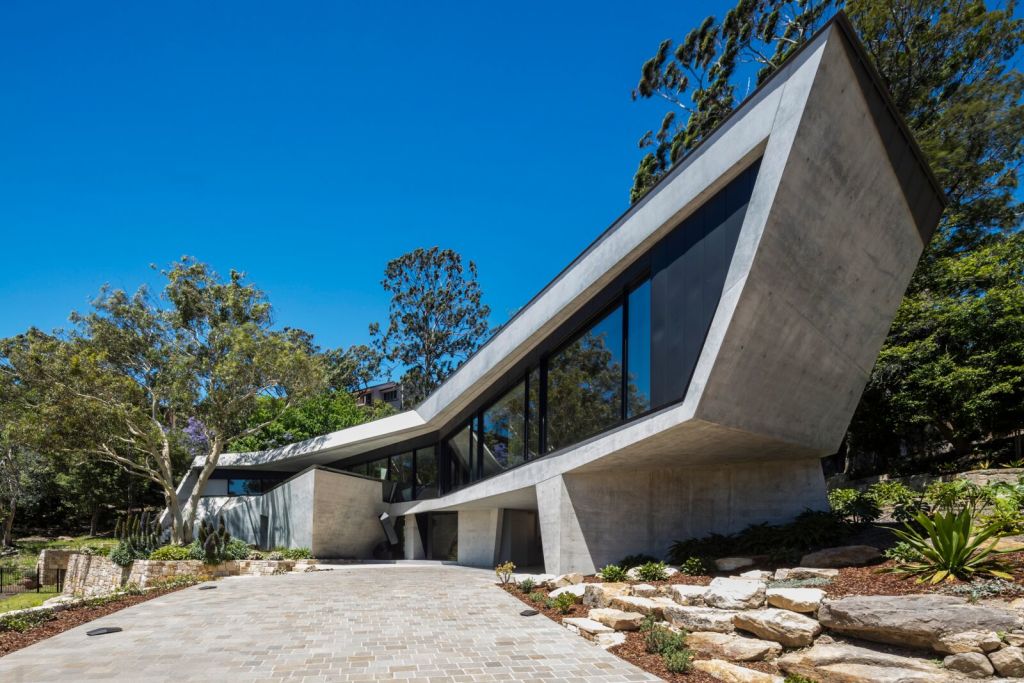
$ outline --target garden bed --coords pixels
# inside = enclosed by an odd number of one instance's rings
[[[167,588],[153,589],[141,595],[125,595],[110,599],[94,599],[81,604],[49,613],[52,617],[22,632],[12,630],[0,632],[0,657],[24,648],[75,627],[140,603],[189,587],[190,586],[176,586]]]

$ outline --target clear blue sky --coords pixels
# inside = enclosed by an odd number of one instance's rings
[[[148,264],[164,265],[187,253],[226,271],[239,268],[270,294],[278,324],[307,328],[326,347],[365,342],[368,322],[386,318],[387,300],[379,284],[386,261],[420,245],[449,247],[476,261],[495,325],[506,320],[626,208],[640,134],[659,123],[663,105],[629,99],[641,65],[664,37],[680,38],[708,11],[722,12],[733,2],[673,3],[654,20],[632,3],[473,3],[231,2],[131,3],[5,0],[0,12],[0,337],[15,334],[33,325],[47,329],[64,325],[71,309],[84,309],[103,283],[130,289],[154,278]]]

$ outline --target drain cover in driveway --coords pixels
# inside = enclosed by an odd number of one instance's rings
[[[87,636],[96,636],[111,633],[121,632],[123,628],[117,627],[102,627],[87,631]]]
[[[522,616],[534,616],[540,613],[536,610],[528,609],[520,612],[521,617]]]
[[[208,590],[215,589],[218,587],[214,585],[203,585],[198,588],[198,590]]]

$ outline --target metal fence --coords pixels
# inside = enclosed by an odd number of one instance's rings
[[[51,569],[44,571],[37,568],[29,570],[19,569],[15,567],[0,567],[0,600],[10,595],[30,592],[59,594],[63,591],[66,569]]]

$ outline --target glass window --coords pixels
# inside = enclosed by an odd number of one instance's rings
[[[484,411],[482,422],[482,477],[486,478],[525,461],[526,393],[524,382],[520,382],[517,386]]]
[[[450,456],[449,480],[452,488],[456,488],[470,482],[473,469],[473,462],[471,444],[471,431],[468,423],[451,438],[446,442]]]
[[[614,425],[621,420],[622,366],[622,308],[618,307],[549,359],[547,379],[547,450],[551,451],[573,444]]]
[[[631,417],[651,409],[651,287],[649,279],[629,293],[627,313],[628,319],[627,347],[628,353],[626,368],[628,372],[627,385],[627,416]]]
[[[387,478],[388,474],[388,459],[385,458],[368,463],[367,475],[382,480]]]
[[[229,496],[259,495],[263,493],[262,481],[258,479],[228,479],[227,490]]]
[[[528,447],[527,459],[537,457],[540,453],[540,389],[541,381],[539,367],[530,372],[528,379],[528,437],[527,441]]]
[[[392,501],[397,502],[409,501],[413,499],[413,452],[409,452],[390,457],[390,471],[389,480],[395,483],[396,487]]]
[[[436,498],[438,494],[437,483],[437,462],[434,447],[416,449],[415,453],[416,467],[416,486],[415,495],[416,499]]]

